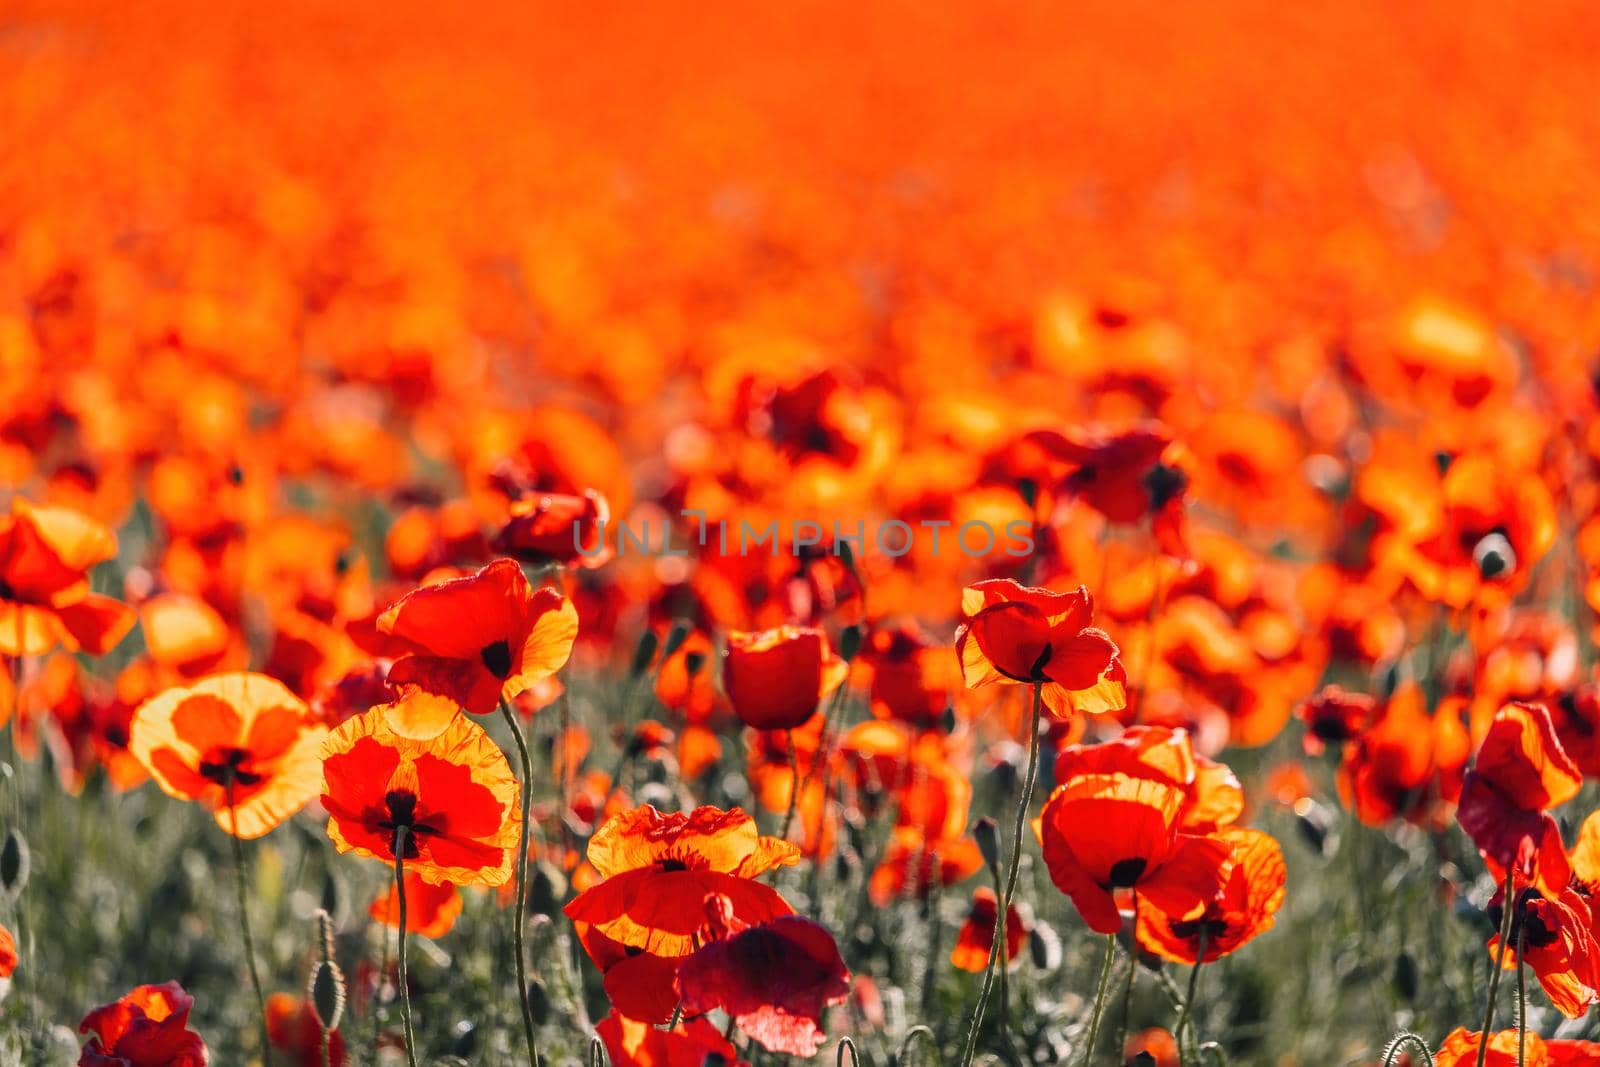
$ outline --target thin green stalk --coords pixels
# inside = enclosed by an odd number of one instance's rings
[[[263,988],[258,971],[247,907],[246,864],[242,842],[237,832],[238,828],[233,776],[229,773],[226,779],[225,790],[230,819],[232,848],[235,862],[238,915],[249,973],[258,1008],[262,1064],[268,1065],[272,1062]]]
[[[411,1015],[408,981],[408,960],[407,905],[404,881],[404,853],[408,826],[396,826],[393,844],[395,881],[398,904],[398,982],[400,995],[404,1040],[409,1067],[418,1067]]]
[[[1191,972],[1188,985],[1174,1033],[1178,1049],[1180,1067],[1187,1067],[1185,1030],[1189,1023],[1197,992],[1199,975],[1204,962],[1206,947],[1207,927],[1202,923],[1200,927],[1196,961]]]
[[[1089,1031],[1086,1039],[1084,1063],[1087,1067],[1092,1059],[1109,983],[1116,947],[1116,934],[1107,934],[1106,939],[1106,950],[1091,1015]]]
[[[1498,949],[1493,971],[1490,977],[1487,1001],[1476,1060],[1476,1067],[1484,1067],[1490,1033],[1492,1029],[1499,982],[1515,906],[1514,865],[1507,865],[1504,887],[1503,911]]]
[[[533,1017],[526,974],[524,933],[526,905],[525,900],[526,878],[529,844],[532,774],[530,757],[520,726],[506,700],[502,696],[500,709],[513,737],[519,756],[522,776],[521,819],[517,868],[515,874],[515,912],[514,923],[515,969],[528,1056],[529,1067],[538,1067],[539,1063]]]
[[[1037,778],[1040,739],[1039,733],[1043,704],[1041,681],[1033,685],[1032,710],[1029,721],[1029,758],[1022,793],[1017,810],[1004,895],[997,902],[998,914],[1003,917],[1013,900],[1020,867],[1023,837],[1028,828],[1027,818]],[[1004,953],[1003,920],[996,923],[996,933],[984,979],[975,1008],[961,1063],[963,1067],[970,1067],[975,1057],[978,1038],[986,1007],[994,986],[997,966]],[[1001,1020],[1001,1031],[1005,1033],[1005,1019]]]
[[[1518,925],[1517,945],[1518,1039],[1518,1067],[1524,1067],[1526,1059],[1526,1047],[1527,1025],[1526,1019],[1527,1005],[1524,954],[1524,943],[1526,931],[1526,922]]]
[[[801,791],[801,785],[795,741],[794,730],[790,728],[785,731],[789,766],[791,777],[791,794],[779,838],[787,842],[796,812]]]
[[[1113,1051],[1113,1062],[1120,1062],[1122,1051],[1125,1048],[1131,1013],[1131,1001],[1136,979],[1138,964],[1137,947],[1130,951],[1128,973],[1123,991],[1117,1039]],[[1136,888],[1133,893],[1133,914],[1137,918],[1138,910],[1138,898]]]

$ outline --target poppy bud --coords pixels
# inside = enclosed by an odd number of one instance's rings
[[[334,932],[331,918],[327,912],[319,909],[316,915],[319,945],[319,961],[313,966],[307,997],[313,1013],[324,1032],[331,1032],[338,1029],[346,1000],[346,984],[343,974],[333,958],[334,946]]]
[[[844,628],[840,634],[838,655],[847,663],[852,662],[859,651],[863,640],[863,631],[859,625],[853,624]]]
[[[1406,1002],[1413,1001],[1418,991],[1418,969],[1415,961],[1409,953],[1401,952],[1395,961],[1392,979],[1395,991]]]
[[[641,636],[635,650],[630,666],[630,675],[636,677],[642,674],[649,668],[655,657],[656,652],[659,646],[659,640],[653,630],[646,629]]]
[[[1473,551],[1473,558],[1483,580],[1492,580],[1515,569],[1517,564],[1517,559],[1514,549],[1505,535],[1499,532],[1493,532],[1480,539]]]
[[[1017,491],[1026,505],[1031,510],[1036,506],[1038,495],[1038,485],[1035,479],[1027,477],[1017,479],[1016,487]]]
[[[325,872],[321,891],[320,910],[332,917],[336,917],[344,914],[345,895],[341,884],[331,868]]]
[[[28,879],[30,867],[30,854],[25,838],[20,830],[14,828],[7,833],[3,844],[0,848],[0,889],[10,898],[14,900],[20,895]]]
[[[979,819],[974,827],[973,836],[986,863],[992,871],[998,871],[1000,862],[1000,847],[998,826],[993,818],[985,816]]]
[[[679,618],[675,620],[668,632],[662,648],[662,659],[672,656],[680,649],[692,631],[692,624],[686,619]]]
[[[536,1025],[544,1025],[550,1018],[552,1007],[552,1003],[547,989],[542,980],[535,978],[530,981],[528,987],[528,1000],[530,1012]]]
[[[1029,931],[1029,942],[1030,956],[1034,966],[1043,971],[1051,971],[1058,967],[1062,960],[1062,948],[1060,938],[1051,926],[1036,920]]]
[[[1330,838],[1333,827],[1333,821],[1326,809],[1310,798],[1303,798],[1294,805],[1294,810],[1297,817],[1297,826],[1304,840],[1320,854],[1325,856],[1331,851]]]

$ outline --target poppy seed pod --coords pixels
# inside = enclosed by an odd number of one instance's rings
[[[659,644],[659,639],[653,630],[646,630],[641,636],[636,647],[629,669],[630,676],[636,677],[644,673],[650,666],[654,660]]]
[[[667,658],[675,654],[683,645],[692,631],[692,623],[686,619],[675,619],[662,646],[662,659]]]

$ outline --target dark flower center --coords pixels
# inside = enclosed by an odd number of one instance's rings
[[[199,773],[209,780],[225,786],[231,783],[247,786],[255,785],[262,781],[263,775],[241,769],[252,757],[247,750],[236,748],[218,748],[210,751],[199,765]]]
[[[1188,484],[1188,475],[1180,468],[1157,462],[1145,475],[1142,480],[1153,510],[1159,511],[1169,502],[1184,492]]]
[[[391,833],[403,827],[407,830],[404,849],[405,857],[409,859],[418,856],[418,838],[430,835],[437,835],[442,831],[424,822],[417,821],[417,796],[409,791],[399,790],[386,793],[385,802],[389,817],[377,823],[378,827]]]
[[[1051,644],[1046,643],[1031,668],[1030,676],[1032,680],[1044,680],[1044,669],[1052,657],[1053,651]]]
[[[1203,930],[1207,945],[1215,945],[1228,930],[1228,923],[1220,918],[1203,917],[1199,919],[1171,923],[1172,933],[1182,940],[1197,943]]]
[[[1147,867],[1147,861],[1141,857],[1134,857],[1118,861],[1112,866],[1109,872],[1109,888],[1130,888],[1136,885]]]
[[[510,648],[507,641],[501,640],[485,646],[480,650],[480,657],[485,667],[492,675],[503,680],[510,676],[512,663]]]
[[[13,601],[16,599],[15,589],[6,581],[0,578],[0,600]]]
[[[669,872],[688,870],[688,866],[683,861],[672,858],[660,860],[658,865],[662,871]]]

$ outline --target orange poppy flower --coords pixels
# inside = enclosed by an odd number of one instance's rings
[[[293,995],[281,992],[272,994],[266,999],[266,1022],[269,1042],[281,1055],[275,1060],[282,1063],[287,1055],[289,1067],[324,1067],[322,1052],[322,1027],[309,1002]],[[327,1067],[343,1067],[348,1062],[343,1034],[336,1030],[330,1034]]]
[[[13,499],[11,515],[0,517],[0,651],[13,656],[42,654],[59,645],[97,655],[107,652],[127,634],[134,621],[133,609],[112,598],[90,593],[88,569],[115,556],[117,545],[114,535],[105,527],[71,509],[33,505],[19,497]]]
[[[1158,780],[1119,774],[1087,774],[1071,779],[1055,790],[1045,807],[1039,825],[1045,861],[1055,885],[1070,896],[1088,925],[1099,933],[1115,933],[1122,924],[1114,891],[1135,890],[1141,902],[1179,920],[1195,919],[1225,886],[1230,868],[1231,844],[1223,838],[1181,832],[1179,820],[1185,797],[1183,789]]]
[[[1575,797],[1582,784],[1582,775],[1561,746],[1546,708],[1541,704],[1507,704],[1495,716],[1463,785],[1457,818],[1497,876],[1513,864],[1519,865],[1523,884],[1536,884],[1549,891],[1559,892],[1568,882],[1569,872],[1559,828],[1546,810]]]
[[[793,844],[758,834],[754,819],[741,810],[702,806],[689,813],[664,814],[647,805],[611,818],[595,833],[587,849],[588,860],[604,880],[580,893],[564,910],[575,923],[585,923],[620,944],[667,957],[685,957],[698,946],[704,919],[701,905],[708,895],[728,897],[739,920],[752,925],[793,912],[773,889],[753,880],[769,869],[797,864],[801,851]]]
[[[1129,1037],[1124,1048],[1124,1063],[1132,1067],[1177,1067],[1181,1063],[1177,1042],[1172,1033],[1163,1028],[1153,1027]]]
[[[1461,790],[1462,775],[1471,750],[1470,739],[1460,716],[1464,701],[1448,697],[1430,716],[1421,688],[1414,681],[1402,684],[1384,706],[1376,721],[1346,748],[1336,779],[1340,796],[1361,821],[1370,826],[1383,826],[1397,817],[1425,826],[1443,826]]]
[[[1080,775],[1117,773],[1164,782],[1184,789],[1185,797],[1179,820],[1179,828],[1200,834],[1234,822],[1244,812],[1244,791],[1229,767],[1194,752],[1188,729],[1141,725],[1128,728],[1115,739],[1095,745],[1072,744],[1059,750],[1054,771],[1062,782]]]
[[[1529,1067],[1593,1067],[1600,1062],[1600,1043],[1576,1039],[1543,1038],[1535,1029],[1520,1033],[1515,1029],[1507,1029],[1490,1035],[1484,1067]],[[1435,1067],[1475,1067],[1481,1033],[1458,1028],[1447,1036],[1433,1055]],[[1524,1059],[1520,1050],[1526,1050]]]
[[[969,837],[955,837],[930,841],[915,826],[897,826],[893,831],[883,859],[873,873],[869,883],[870,899],[881,908],[901,898],[925,899],[936,889],[963,881],[982,868],[984,861],[977,844]]]
[[[197,801],[213,812],[220,828],[246,840],[264,835],[300,809],[316,794],[320,778],[319,753],[328,729],[311,715],[306,705],[278,681],[261,674],[238,672],[206,677],[193,686],[168,689],[140,705],[131,719],[129,749],[168,796]]]
[[[662,1026],[668,1022],[681,1001],[675,985],[679,964],[687,957],[661,955],[617,942],[587,923],[575,922],[574,927],[581,945],[602,976],[604,990],[614,1009],[628,1018]]]
[[[436,940],[448,933],[461,913],[463,906],[461,893],[455,885],[448,883],[431,883],[409,869],[405,873],[406,911],[406,931]],[[369,914],[372,919],[387,926],[399,927],[399,898],[392,879],[386,889],[369,907]]]
[[[175,981],[162,984],[138,986],[116,1001],[94,1009],[80,1023],[79,1032],[92,1035],[80,1056],[79,1067],[207,1067],[208,1051],[200,1035],[188,1029],[188,1019],[194,1000]]]
[[[969,587],[963,591],[962,610],[965,620],[956,633],[956,647],[966,685],[973,688],[997,682],[1042,684],[1044,704],[1058,717],[1067,718],[1075,712],[1100,713],[1120,710],[1126,706],[1126,677],[1117,646],[1104,631],[1092,627],[1093,599],[1084,585],[1069,594],[1023,586],[1010,579],[990,579]]]
[[[989,967],[998,915],[997,898],[993,890],[985,885],[975,889],[967,916],[959,931],[956,945],[951,954],[951,962],[954,967],[973,973],[982,973]],[[1029,927],[1016,907],[1008,907],[1006,921],[1006,959],[1008,966],[1018,959],[1027,940]]]
[[[747,927],[733,918],[731,902],[723,899],[706,902],[719,936],[686,958],[678,968],[677,984],[684,1013],[698,1016],[719,1008],[732,1017],[740,1030],[767,1050],[805,1057],[814,1056],[823,1042],[822,1017],[829,1006],[845,1002],[850,988],[850,976],[831,933],[819,923],[799,916],[785,916]]]
[[[396,661],[387,677],[392,685],[411,686],[452,699],[474,715],[493,712],[501,699],[509,700],[558,671],[567,661],[578,631],[578,617],[570,602],[553,588],[532,589],[518,563],[500,558],[474,574],[417,589],[389,608],[378,620],[378,629],[406,643],[411,652]]]
[[[322,745],[323,770],[322,805],[329,812],[328,833],[339,852],[351,852],[393,864],[396,828],[408,827],[404,852],[407,867],[427,882],[499,886],[511,876],[519,830],[520,809],[519,788],[502,751],[479,726],[440,698],[414,692],[395,704],[376,707],[341,724]]]
[[[902,721],[920,728],[930,728],[941,722],[962,680],[956,665],[952,664],[944,645],[931,639],[910,623],[892,628],[874,630],[865,643],[859,660],[870,673],[869,691],[873,715],[878,717]]]
[[[1255,829],[1229,827],[1217,833],[1233,846],[1232,863],[1226,885],[1197,918],[1175,919],[1141,900],[1135,929],[1140,945],[1147,951],[1178,963],[1195,963],[1203,937],[1206,963],[1228,954],[1272,927],[1285,895],[1286,871],[1281,847],[1270,835]]]
[[[703,1018],[685,1019],[672,1030],[661,1030],[646,1022],[628,1018],[614,1011],[595,1025],[595,1031],[606,1047],[609,1062],[617,1067],[687,1067],[711,1061],[724,1063],[729,1067],[749,1067],[746,1062],[738,1058],[737,1050],[721,1034],[711,1022]]]
[[[736,713],[745,724],[759,730],[788,730],[804,724],[816,711],[819,703],[845,681],[850,667],[834,654],[823,630],[786,626],[760,632],[730,632],[724,654],[723,686]]]
[[[1522,959],[1534,973],[1554,1006],[1569,1018],[1577,1018],[1600,998],[1600,946],[1594,935],[1595,918],[1585,895],[1570,886],[1547,898],[1536,889],[1523,889],[1517,894],[1509,939],[1502,957],[1498,932],[1488,942],[1490,958],[1500,958],[1505,969],[1515,969],[1520,943]],[[1487,910],[1497,929],[1502,919],[1505,893],[1502,886]]]
[[[139,609],[140,624],[151,659],[160,666],[172,669],[182,676],[190,677],[213,670],[228,650],[231,635],[227,624],[216,610],[199,598],[179,593],[166,593],[143,601]]]

